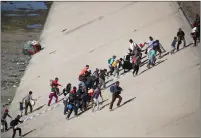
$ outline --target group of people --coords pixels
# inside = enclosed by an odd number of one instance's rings
[[[131,39],[129,40],[130,46],[128,49],[128,53],[122,58],[117,59],[115,55],[108,59],[108,64],[109,70],[105,69],[98,69],[97,67],[93,73],[89,69],[89,65],[86,65],[81,71],[78,77],[79,82],[78,87],[74,86],[70,83],[67,84],[66,88],[63,89],[63,91],[60,91],[59,86],[63,86],[59,82],[58,77],[50,81],[51,91],[49,95],[48,106],[50,106],[54,96],[56,104],[58,101],[58,96],[64,95],[63,103],[64,105],[64,115],[68,114],[66,115],[68,120],[74,110],[75,116],[78,116],[78,109],[82,112],[86,111],[87,109],[91,107],[93,112],[95,111],[95,107],[97,106],[97,110],[100,110],[100,105],[103,101],[102,90],[106,89],[106,79],[112,76],[119,78],[119,73],[122,68],[124,73],[133,69],[133,76],[139,75],[138,74],[141,63],[142,55],[142,51],[147,55],[148,61],[147,67],[149,68],[155,65],[157,52],[159,54],[159,58],[161,58],[161,54],[166,51],[160,43],[159,40],[155,40],[150,36],[148,42],[145,42],[138,45]],[[34,101],[38,100],[32,98],[32,90],[23,99],[20,105],[21,116],[19,114],[10,124],[10,128],[13,128],[13,138],[14,138],[17,130],[19,131],[19,135],[21,135],[21,128],[17,127],[18,123],[23,123],[23,121],[20,121],[20,117],[22,116],[23,107],[23,103],[25,103],[25,115],[27,115],[27,110],[29,106],[31,113],[33,108],[30,100]],[[110,88],[110,92],[112,93],[112,99],[110,103],[109,110],[112,111],[114,102],[118,98],[119,100],[116,107],[120,107],[122,99],[121,94],[123,90],[120,86],[120,82],[116,81]],[[172,54],[174,53],[175,49],[179,50],[179,47],[182,41],[183,41],[185,47],[186,42],[185,39],[185,34],[180,27],[177,36],[173,40],[171,45],[173,49],[169,52]],[[12,119],[12,118],[8,113],[8,109],[6,109],[2,117],[1,122],[5,127],[5,131],[9,130],[6,119],[7,115]],[[101,98],[101,102],[99,102],[99,97]],[[146,44],[147,46],[143,51]]]

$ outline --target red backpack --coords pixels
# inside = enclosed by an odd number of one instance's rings
[[[137,57],[133,57],[133,63],[136,63],[137,59]]]

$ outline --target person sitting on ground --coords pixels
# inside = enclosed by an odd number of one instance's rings
[[[5,131],[6,131],[10,130],[8,128],[7,119],[6,121],[7,116],[11,118],[11,119],[13,118],[9,115],[8,111],[9,113],[8,109],[5,109],[5,112],[4,112],[2,117],[1,120],[2,125],[5,127]]]
[[[29,106],[30,108],[30,113],[32,113],[33,108],[31,102],[31,100],[36,101],[38,100],[32,98],[32,93],[34,92],[30,91],[29,90],[29,94],[22,99],[23,104],[25,101],[25,115],[27,115],[27,110]]]
[[[19,115],[17,115],[17,117],[15,119],[10,122],[11,129],[12,127],[13,129],[13,133],[12,138],[14,138],[16,134],[17,129],[19,131],[19,135],[20,137],[22,132],[21,128],[18,127],[19,122],[20,123],[23,123],[23,121],[20,121],[21,116]]]

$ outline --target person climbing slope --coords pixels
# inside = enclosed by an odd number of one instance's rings
[[[30,113],[32,113],[33,108],[31,102],[31,100],[36,101],[37,101],[37,99],[33,99],[32,97],[32,93],[34,92],[30,91],[28,95],[23,98],[22,100],[23,104],[25,101],[25,115],[27,115],[27,110],[29,106],[30,108]]]
[[[110,105],[109,110],[112,111],[113,105],[117,97],[119,100],[117,104],[117,107],[121,107],[120,106],[122,99],[122,97],[120,95],[122,90],[124,90],[118,85],[120,84],[118,80],[115,84],[110,87],[110,91],[112,94],[112,99]]]
[[[140,55],[134,55],[133,60],[133,76],[138,75],[139,67],[140,67],[141,59]]]
[[[51,89],[51,92],[49,96],[48,106],[50,106],[51,102],[54,96],[56,98],[56,102],[55,100],[56,104],[58,101],[58,97],[56,89],[56,86],[54,84]]]
[[[109,71],[107,75],[108,75],[108,76],[113,74],[114,69],[112,65],[116,58],[115,54],[112,58],[108,59],[109,69]]]
[[[58,78],[54,78],[56,79],[51,82],[51,87],[55,86],[56,93],[59,94],[60,93],[59,90],[58,86],[63,86],[57,82],[60,80]]]
[[[10,122],[10,125],[13,130],[13,133],[12,138],[14,138],[16,134],[17,129],[19,131],[19,135],[20,137],[22,132],[21,128],[18,127],[19,122],[20,123],[23,123],[23,121],[20,121],[21,116],[19,114],[15,119]]]
[[[1,122],[5,129],[5,131],[6,131],[10,130],[8,128],[7,119],[6,121],[7,116],[11,118],[11,119],[13,118],[9,115],[8,111],[9,113],[8,109],[5,109],[5,110],[2,116],[1,121]]]

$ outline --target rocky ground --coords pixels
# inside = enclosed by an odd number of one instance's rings
[[[31,57],[32,56],[23,55],[22,52],[23,45],[28,41],[31,40],[39,40],[40,35],[41,31],[43,28],[49,9],[48,10],[43,10],[29,11],[31,12],[24,11],[25,14],[39,14],[39,16],[32,17],[28,16],[13,16],[15,17],[10,16],[6,16],[6,14],[19,14],[23,13],[23,10],[19,11],[2,11],[2,15],[1,38],[1,104],[5,107],[9,105],[9,104],[12,100],[15,94],[17,87],[19,86],[21,77],[22,77]],[[40,24],[42,25],[38,28],[34,28],[29,29],[25,27],[31,24]],[[47,2],[49,3],[46,3],[48,8],[50,8],[52,2]]]
[[[41,32],[25,32],[20,30],[16,30],[7,32],[9,31],[2,32],[1,39],[1,68],[1,95],[2,103],[7,103],[9,102],[8,99],[11,101],[20,82],[21,77],[22,77],[31,57],[23,55],[22,52],[23,44],[28,40],[38,40],[40,33]]]

